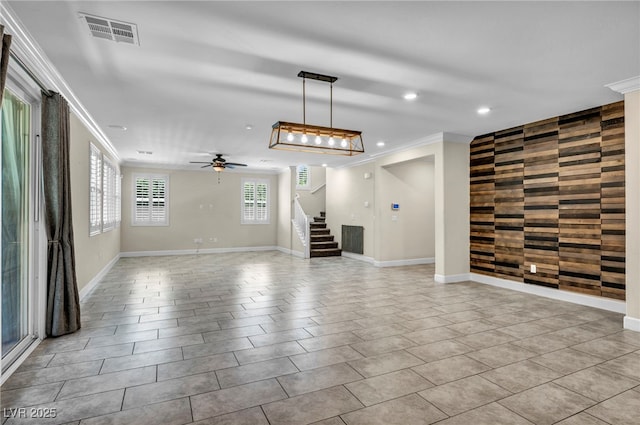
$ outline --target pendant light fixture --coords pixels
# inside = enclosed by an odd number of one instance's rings
[[[269,148],[302,152],[319,153],[351,156],[364,153],[364,148],[361,131],[333,128],[332,115],[332,103],[333,83],[339,78],[332,76],[303,71],[297,75],[303,79],[303,124],[279,121],[273,125],[269,144]],[[310,79],[330,83],[330,120],[329,127],[310,125],[306,123],[306,79]]]

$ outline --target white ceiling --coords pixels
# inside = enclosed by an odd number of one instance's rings
[[[126,164],[146,163],[172,167],[209,159],[209,153],[225,153],[230,161],[248,163],[248,170],[275,169],[299,163],[341,165],[405,146],[435,133],[448,132],[473,136],[621,100],[621,96],[603,85],[640,75],[640,2],[271,2],[157,1],[13,1],[9,4],[113,144]],[[296,74],[302,70],[338,76],[334,89],[333,125],[363,131],[366,153],[354,158],[275,151],[267,149],[272,123],[280,121],[302,122],[302,81]],[[138,24],[140,47],[92,38],[77,13],[82,12]],[[307,81],[307,123],[329,126],[328,85],[314,81]],[[476,108],[486,105],[493,109],[488,116],[477,115]],[[412,102],[401,99],[410,90],[420,95]],[[126,131],[109,128],[109,124],[127,126]],[[137,150],[152,151],[152,156],[139,155]],[[381,140],[386,143],[382,149],[375,145]]]

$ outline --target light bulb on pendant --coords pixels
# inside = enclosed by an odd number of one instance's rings
[[[308,139],[306,133],[303,133],[302,137],[301,135],[301,142],[303,143],[307,143],[308,141]]]
[[[294,137],[292,133],[290,132],[288,132],[287,139],[287,141],[292,142],[294,139]]]
[[[328,140],[329,147],[330,146],[334,146],[335,142],[333,138],[334,137],[330,137]]]
[[[322,143],[322,140],[320,136],[318,134],[315,139],[315,144],[319,145],[320,144]]]
[[[348,144],[347,140],[345,139],[347,138],[343,138],[341,142],[341,147],[346,148]]]

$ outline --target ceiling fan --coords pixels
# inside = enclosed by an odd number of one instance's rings
[[[232,169],[238,166],[248,166],[245,164],[228,162],[223,158],[223,154],[214,154],[217,156],[210,161],[211,162],[206,162],[190,161],[190,163],[201,164],[207,164],[200,168],[212,167],[217,173],[222,172],[226,168]]]

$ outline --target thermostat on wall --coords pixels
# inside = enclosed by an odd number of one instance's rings
[[[394,212],[395,211],[399,210],[399,204],[395,203],[393,203],[391,204],[391,208]]]

